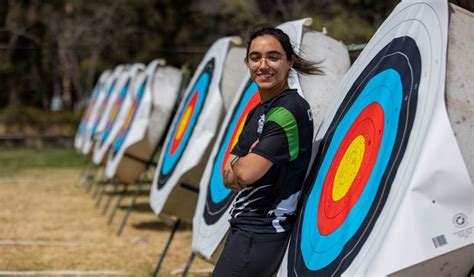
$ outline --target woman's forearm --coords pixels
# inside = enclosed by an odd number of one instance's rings
[[[272,167],[273,163],[269,160],[259,155],[252,153],[250,153],[238,159],[235,163],[232,168],[235,178],[240,185],[249,185],[253,183],[265,175],[266,172]]]

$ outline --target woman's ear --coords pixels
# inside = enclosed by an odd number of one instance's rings
[[[292,55],[289,65],[291,70],[291,68],[292,68],[294,63],[296,59],[295,55]]]

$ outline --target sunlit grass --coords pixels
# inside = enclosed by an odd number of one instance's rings
[[[42,149],[38,149],[23,147],[0,147],[0,175],[7,175],[14,174],[20,170],[29,169],[54,168],[77,168],[83,165],[86,161],[86,157],[79,154],[72,149],[48,148]]]

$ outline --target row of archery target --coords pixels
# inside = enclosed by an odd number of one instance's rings
[[[115,178],[128,182],[136,181],[152,156],[165,130],[176,101],[182,78],[182,73],[176,68],[164,65],[164,60],[155,60],[145,67],[143,64],[119,65],[112,71],[106,71],[102,73],[92,93],[75,137],[74,147],[83,154],[90,156],[95,164],[105,166],[105,173],[108,178]]]
[[[288,34],[300,54],[311,60],[322,61],[325,76],[302,76],[290,74],[289,84],[307,99],[312,108],[316,133],[313,150],[314,161],[310,167],[301,197],[301,207],[279,275],[294,275],[389,274],[448,252],[459,261],[456,250],[469,244],[469,235],[460,236],[458,232],[472,233],[472,156],[472,147],[457,143],[469,140],[464,134],[472,133],[472,116],[468,110],[450,109],[444,95],[461,100],[472,99],[472,88],[459,89],[453,80],[467,82],[469,77],[465,70],[457,70],[457,64],[462,63],[460,46],[452,44],[447,53],[448,19],[448,6],[446,1],[413,1],[400,3],[367,45],[354,64],[350,66],[347,48],[341,43],[308,27],[311,22],[307,19],[288,22],[278,26]],[[150,160],[159,141],[164,136],[150,194],[150,204],[156,214],[167,214],[193,223],[193,251],[206,258],[215,261],[229,226],[229,210],[236,194],[223,186],[223,166],[241,131],[248,113],[260,101],[258,91],[242,61],[245,51],[237,38],[227,37],[218,40],[211,46],[197,68],[179,103],[168,130],[164,130],[177,97],[181,76],[178,70],[156,62],[151,63],[145,70],[143,65],[119,66],[111,73],[103,73],[93,93],[76,139],[76,147],[87,154],[94,144],[93,162],[104,163],[107,152],[106,175],[129,182],[136,181]],[[451,13],[448,34],[470,36],[459,20],[472,21],[472,16]],[[448,116],[467,118],[469,123],[456,125]],[[442,235],[450,243],[442,246],[433,242]],[[433,160],[445,159],[433,166]]]

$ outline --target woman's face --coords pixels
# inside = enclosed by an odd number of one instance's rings
[[[292,61],[288,59],[282,46],[278,40],[271,35],[265,35],[254,38],[250,45],[248,53],[247,62],[249,67],[252,80],[254,80],[259,88],[260,92],[270,91],[273,92],[280,92],[288,87],[287,78],[288,80],[288,73],[292,65]]]

